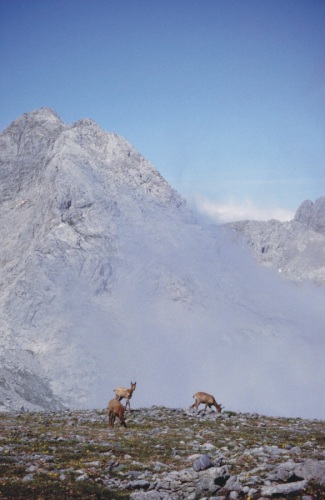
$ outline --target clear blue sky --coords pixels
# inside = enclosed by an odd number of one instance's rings
[[[116,132],[131,142],[184,197],[195,200],[201,209],[219,216],[227,208],[230,218],[249,217],[263,218],[282,217],[280,210],[292,214],[303,200],[325,195],[325,0],[0,0],[0,130],[23,113],[44,106],[52,107],[66,123],[71,123],[83,117],[94,118],[103,129]]]

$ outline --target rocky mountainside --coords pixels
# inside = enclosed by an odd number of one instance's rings
[[[2,320],[0,326],[0,404],[3,411],[18,409],[100,408],[113,396],[113,388],[137,381],[138,402],[143,406],[158,404],[180,407],[198,390],[215,393],[225,406],[236,410],[317,417],[325,416],[321,396],[325,381],[323,368],[325,318],[323,313],[324,289],[294,285],[256,264],[245,247],[228,228],[203,226],[196,221],[183,200],[161,176],[127,141],[113,133],[104,132],[89,118],[67,126],[51,109],[43,108],[16,119],[0,136],[0,314]]]
[[[1,198],[1,305],[3,309],[2,340],[2,377],[4,390],[14,389],[16,405],[28,400],[32,405],[46,407],[58,404],[46,381],[46,376],[39,365],[41,377],[37,376],[40,357],[47,352],[52,352],[52,373],[59,373],[64,382],[66,366],[60,364],[66,356],[67,366],[73,361],[76,365],[83,359],[81,350],[72,340],[71,323],[78,323],[79,309],[86,315],[80,300],[88,301],[88,293],[99,302],[102,293],[109,297],[114,277],[111,263],[120,258],[118,230],[142,224],[142,206],[146,208],[146,217],[158,207],[172,216],[176,208],[182,214],[184,202],[161,177],[156,170],[137,153],[131,145],[114,134],[104,134],[92,120],[81,120],[70,127],[66,126],[52,110],[44,108],[22,116],[7,128],[1,136],[0,146]],[[79,370],[87,377],[87,363]],[[85,293],[77,289],[79,284]]]
[[[298,500],[313,500],[325,498],[325,421],[267,417],[256,414],[217,413],[213,411],[198,411],[189,408],[179,409],[154,406],[126,412],[126,429],[116,422],[115,429],[108,429],[108,417],[105,411],[76,411],[9,414],[2,416],[2,432],[0,437],[1,463],[1,498],[46,498],[50,500],[69,497],[80,498],[150,500],[240,499],[294,498]]]
[[[282,222],[275,220],[265,221],[240,221],[230,224],[233,229],[243,235],[258,262],[277,270],[290,279],[297,281],[307,280],[320,285],[325,285],[325,195],[314,202],[308,200],[304,201],[298,209],[293,220],[288,222]]]

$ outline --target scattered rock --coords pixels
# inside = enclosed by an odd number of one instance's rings
[[[43,414],[41,419],[36,414],[6,415],[2,416],[2,426],[5,430],[5,436],[0,443],[3,466],[9,470],[17,466],[17,477],[13,476],[22,491],[35,485],[39,476],[52,478],[64,486],[76,484],[80,488],[93,484],[113,492],[127,492],[131,500],[194,500],[199,499],[238,500],[242,498],[261,499],[305,493],[302,500],[315,500],[315,490],[325,494],[325,422],[263,417],[264,426],[259,426],[259,416],[255,414],[221,415],[214,427],[215,420],[208,411],[205,416],[196,416],[190,411],[155,407],[135,410],[128,415],[128,432],[121,432],[119,428],[114,432],[107,430],[107,415],[100,411],[80,411]],[[159,428],[151,429],[152,422],[159,418]],[[68,459],[65,463],[60,451],[68,457],[75,457],[76,461]],[[282,441],[284,435],[290,435],[290,444]],[[209,454],[197,453],[208,448]],[[72,430],[70,423],[73,419],[75,425]],[[19,477],[22,469],[26,474]],[[79,464],[74,468],[71,463]]]
[[[212,466],[213,465],[208,455],[202,455],[201,457],[194,462],[193,467],[195,471],[199,471],[204,470]]]
[[[281,494],[286,495],[290,493],[298,492],[306,487],[308,483],[308,481],[304,480],[303,481],[299,481],[295,482],[279,484],[270,486],[264,486],[261,491],[262,496],[269,496]]]
[[[325,461],[319,461],[308,459],[294,467],[294,472],[296,476],[306,479],[310,480],[312,479],[316,481],[321,484],[325,484]]]

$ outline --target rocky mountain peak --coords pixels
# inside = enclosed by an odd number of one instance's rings
[[[295,281],[309,281],[321,285],[325,285],[325,197],[321,197],[314,202],[307,200],[300,205],[293,220],[286,222],[274,221],[241,221],[232,223],[231,227],[243,235],[258,262],[270,267],[274,268],[288,278]]]
[[[66,127],[55,112],[48,108],[40,108],[40,109],[23,115],[6,128],[0,137],[0,170],[1,174],[0,193],[0,202],[9,200],[18,193],[23,191],[29,186],[34,184],[46,165],[50,150],[59,136]]]
[[[82,127],[80,128],[87,127],[95,127],[99,128],[98,125],[95,120],[89,118],[86,118],[78,120],[72,124],[71,128],[75,128]]]
[[[43,127],[44,131],[48,130],[48,132],[53,133],[55,129],[60,128],[64,126],[63,122],[55,111],[50,108],[43,107],[30,112],[26,113],[19,117],[15,120],[4,130],[3,134],[10,134],[16,141],[20,139],[25,134],[30,132],[30,130],[36,129]]]
[[[324,196],[317,199],[314,203],[310,200],[306,200],[301,204],[296,213],[294,219],[296,221],[306,225],[310,228],[318,232],[325,234],[325,196]]]
[[[64,177],[67,185],[71,184],[71,174],[75,175],[84,171],[92,172],[93,179],[101,177],[105,171],[105,179],[110,178],[109,186],[112,196],[118,196],[122,201],[119,191],[123,189],[139,198],[142,192],[142,201],[147,200],[168,206],[185,207],[185,202],[150,163],[143,158],[134,147],[123,138],[116,134],[103,131],[94,120],[86,118],[78,120],[70,126],[64,123],[53,109],[44,107],[23,115],[6,128],[0,138],[0,165],[1,175],[0,200],[4,201],[10,199],[14,193],[21,192],[34,187],[39,181],[39,175],[47,177],[54,164],[58,163],[57,173],[54,177]],[[54,173],[50,174],[53,181]]]

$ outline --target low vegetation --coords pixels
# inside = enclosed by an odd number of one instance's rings
[[[325,422],[266,417],[231,413],[218,414],[211,411],[198,413],[194,410],[169,409],[161,407],[145,408],[125,413],[127,428],[123,428],[116,421],[114,430],[108,428],[108,416],[106,411],[72,411],[41,413],[13,413],[1,415],[0,457],[0,499],[31,499],[90,498],[127,499],[131,492],[128,485],[129,477],[138,477],[140,473],[147,477],[164,472],[186,469],[192,466],[192,455],[215,450],[224,455],[232,468],[232,474],[243,474],[246,470],[248,476],[261,465],[261,456],[253,450],[270,447],[285,450],[286,454],[270,453],[268,459],[270,464],[286,460],[294,455],[298,462],[306,458],[325,461]],[[304,494],[319,499],[325,499],[325,486],[310,482]],[[287,498],[301,498],[293,494]]]

